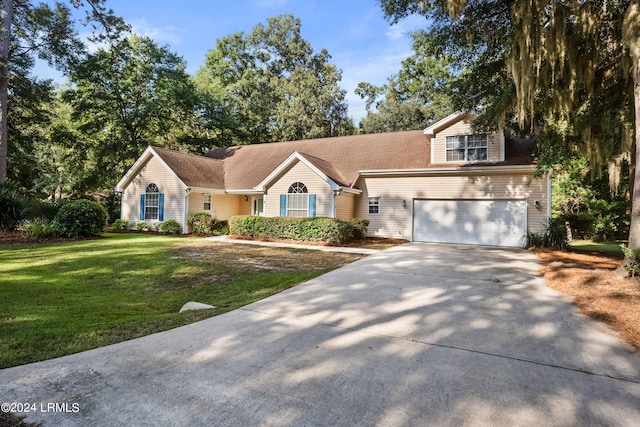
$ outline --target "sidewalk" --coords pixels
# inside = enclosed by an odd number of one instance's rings
[[[337,252],[366,255],[370,255],[380,252],[376,249],[371,249],[351,247],[342,247],[328,246],[310,245],[289,243],[260,241],[253,240],[233,239],[229,238],[226,236],[214,236],[205,238],[208,240],[226,243],[248,244],[252,245],[291,248],[325,251],[330,252]]]

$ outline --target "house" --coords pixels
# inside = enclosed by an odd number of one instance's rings
[[[525,232],[543,230],[550,213],[550,177],[534,177],[536,168],[531,144],[517,139],[506,141],[502,133],[474,134],[472,114],[461,112],[450,115],[424,130],[339,137],[212,149],[204,156],[189,155],[149,146],[115,188],[122,193],[122,219],[135,223],[141,221],[152,222],[176,219],[186,231],[188,213],[204,211],[221,220],[237,215],[247,215],[352,218],[370,219],[369,236],[401,238],[416,241],[522,247]]]

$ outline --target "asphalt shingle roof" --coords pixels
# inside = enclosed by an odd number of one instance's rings
[[[251,190],[272,172],[293,153],[297,152],[309,162],[339,185],[348,186],[354,184],[361,170],[398,170],[446,167],[451,165],[434,165],[430,163],[431,154],[430,139],[425,136],[422,130],[337,137],[273,143],[269,143],[212,149],[204,156],[189,155],[156,147],[152,148],[184,183],[189,186],[230,190]],[[532,143],[527,140],[506,140],[506,162],[495,163],[492,165],[526,165],[535,163]]]

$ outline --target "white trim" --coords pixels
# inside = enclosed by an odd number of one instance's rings
[[[436,134],[440,129],[445,128],[455,123],[460,120],[463,116],[468,115],[472,116],[475,120],[476,116],[472,114],[465,111],[459,111],[449,115],[428,127],[424,130],[424,134],[429,137],[435,137]]]
[[[187,188],[190,188],[192,192],[203,193],[215,195],[224,195],[225,191],[224,190],[214,189],[203,187],[191,186]]]
[[[189,205],[189,201],[190,195],[192,192],[190,188],[186,188],[185,191],[184,204],[184,208],[183,219],[182,224],[183,234],[188,234],[188,221]]]
[[[202,193],[202,210],[204,211],[208,211],[210,212],[212,210],[213,202],[212,194],[210,193]],[[209,208],[207,209],[205,209],[205,204],[209,203]],[[208,203],[206,200],[208,197]]]
[[[377,216],[381,214],[381,199],[383,199],[379,196],[369,196],[367,199],[367,215],[372,216]],[[378,201],[377,205],[378,209],[378,213],[371,213],[370,210],[371,205],[370,202],[371,199],[377,199]]]
[[[359,189],[347,187],[341,187],[343,186],[339,187],[338,191],[351,194],[358,195],[362,194],[363,191]],[[355,181],[354,184],[355,186]]]
[[[552,171],[550,171],[547,175],[547,220],[549,220],[552,216]]]
[[[445,138],[445,163],[463,163],[467,164],[474,163],[487,163],[489,160],[489,133],[485,134],[474,134],[451,135],[447,135]],[[481,147],[472,147],[472,149],[477,148],[482,148],[486,149],[486,159],[482,160],[469,160],[469,139],[476,137],[481,137],[484,135],[485,139],[485,146]],[[464,159],[447,160],[449,150],[457,150],[461,148],[448,148],[447,144],[449,138],[458,138],[458,143],[460,138],[464,138]]]
[[[306,159],[305,157],[296,151],[294,151],[290,156],[281,163],[265,178],[254,188],[254,190],[265,191],[265,187],[272,181],[274,180],[296,161],[300,161],[328,184],[332,190],[337,190],[341,187]]]
[[[306,203],[305,201],[306,207],[306,214],[304,218],[310,218],[310,193],[307,192],[301,193],[291,193],[287,192],[286,195],[285,216],[290,217],[289,212],[292,211],[299,212],[303,212],[303,209],[294,208],[290,208],[290,197],[293,196],[299,197],[300,196],[306,196]],[[300,217],[298,216],[292,216],[295,217]]]
[[[432,168],[410,169],[365,170],[359,171],[359,176],[373,176],[396,175],[436,175],[449,174],[482,173],[491,172],[498,173],[521,172],[527,172],[531,173],[536,171],[536,165],[508,165],[504,166],[472,166],[464,167],[464,166],[448,168]]]
[[[123,192],[126,185],[139,171],[140,168],[153,157],[156,157],[162,166],[166,168],[181,185],[182,189],[186,189],[187,186],[153,149],[150,145],[143,153],[134,164],[127,172],[124,176],[116,185],[114,189],[117,192]]]
[[[221,192],[227,194],[232,195],[264,195],[265,191],[260,191],[253,189],[242,189],[240,190],[224,190]]]
[[[500,161],[503,162],[506,160],[506,156],[505,151],[506,148],[504,131],[503,130],[499,130],[499,134],[500,152]]]

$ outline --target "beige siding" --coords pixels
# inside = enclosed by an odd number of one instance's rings
[[[284,172],[267,190],[264,204],[265,216],[270,217],[275,217],[280,215],[280,195],[287,193],[290,186],[295,182],[301,182],[306,185],[309,194],[316,194],[316,216],[330,217],[333,216],[333,193],[328,183],[303,163],[298,161]]]
[[[527,221],[529,230],[538,231],[543,228],[546,220],[547,192],[547,178],[533,180],[529,186],[531,174],[494,174],[492,175],[452,176],[395,177],[375,177],[359,178],[358,185],[363,191],[355,206],[355,216],[370,219],[368,234],[372,236],[393,237],[412,239],[412,211],[413,199],[527,199]],[[368,215],[368,197],[380,197],[380,213],[376,215]],[[540,200],[540,209],[535,208],[535,200]],[[404,199],[407,207],[401,206]]]
[[[198,212],[207,212],[211,214],[211,216],[220,220],[226,220],[230,217],[241,213],[241,203],[245,204],[243,196],[237,195],[230,195],[212,194],[211,211],[203,211],[203,195],[206,193],[192,193],[189,198],[189,213]]]
[[[200,212],[206,212],[211,213],[211,211],[204,210],[203,202],[204,194],[206,193],[200,193],[194,192],[189,195],[188,202],[188,209],[189,213]]]
[[[343,193],[335,198],[336,204],[336,218],[347,220],[354,218],[354,208],[355,198],[353,194]]]
[[[169,170],[161,164],[159,160],[155,157],[151,157],[149,161],[142,167],[139,173],[129,184],[123,191],[122,207],[121,218],[130,222],[135,223],[140,222],[140,195],[145,193],[146,188],[148,184],[154,183],[158,186],[160,193],[164,193],[164,220],[173,219],[184,225],[184,210],[185,196],[184,187],[177,177]],[[156,221],[146,221],[149,222],[158,222]]]
[[[247,200],[245,202],[245,196],[239,196],[239,210],[237,214],[234,215],[251,215],[252,213],[252,198],[251,196],[247,196]]]
[[[439,132],[432,139],[432,164],[438,164],[445,163],[458,164],[462,162],[446,162],[446,136],[471,135],[475,133],[472,126],[471,116],[467,116],[467,118],[458,122]],[[501,142],[503,137],[500,133],[489,134],[488,151],[488,157],[490,162],[494,162],[501,161],[501,151],[504,144]]]

